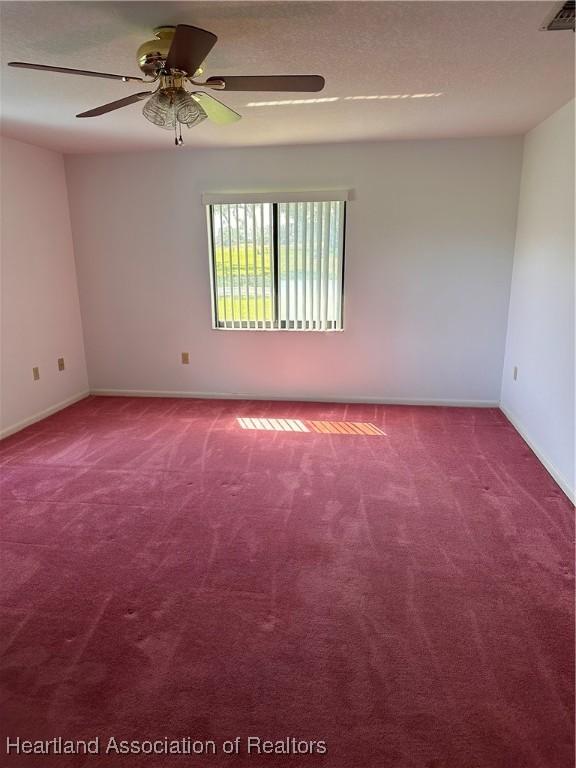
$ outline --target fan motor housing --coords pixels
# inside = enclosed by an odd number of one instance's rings
[[[155,39],[147,41],[140,45],[137,52],[137,59],[139,67],[145,74],[152,75],[156,73],[162,66],[167,56],[174,33],[175,27],[159,27],[154,30]]]
[[[161,26],[154,29],[155,39],[149,40],[140,45],[137,52],[137,59],[138,65],[142,72],[147,75],[156,75],[163,67],[167,57],[172,41],[176,27],[174,26]],[[197,75],[203,73],[200,67],[195,73],[187,73],[191,75]]]

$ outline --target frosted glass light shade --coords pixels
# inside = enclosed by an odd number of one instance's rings
[[[141,113],[152,123],[167,130],[174,130],[178,122],[190,127],[200,122],[206,118],[206,113],[185,89],[181,88],[168,88],[162,89],[153,94],[146,102]]]

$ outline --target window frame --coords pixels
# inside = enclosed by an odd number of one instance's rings
[[[234,202],[226,203],[227,194],[223,196],[208,194],[203,195],[203,202],[206,207],[207,222],[212,324],[212,330],[221,331],[257,331],[330,333],[345,331],[345,300],[346,232],[349,195],[344,196],[339,192],[338,197],[330,197],[325,192],[316,197],[309,196],[305,193],[295,193],[292,199],[285,194],[277,196],[257,193],[256,195],[231,193]],[[325,328],[311,327],[302,327],[306,320],[279,320],[279,241],[278,206],[283,202],[289,203],[308,202],[338,202],[342,204],[342,228],[341,237],[342,247],[340,259],[340,299],[339,315],[340,323],[337,327],[338,320],[328,320]],[[271,205],[271,238],[272,252],[271,256],[273,289],[272,294],[273,317],[272,321],[246,320],[219,321],[215,256],[216,250],[214,239],[214,205],[231,204],[246,204],[265,203]],[[270,326],[258,324],[262,322],[271,324]]]

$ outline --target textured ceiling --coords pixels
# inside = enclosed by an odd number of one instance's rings
[[[1,2],[1,95],[3,134],[66,152],[88,152],[170,147],[172,135],[146,122],[138,104],[97,118],[78,120],[74,114],[143,89],[139,84],[6,68],[6,61],[15,60],[139,75],[134,55],[139,44],[152,36],[152,28],[162,24],[190,23],[214,31],[220,39],[205,63],[206,75],[313,73],[326,76],[326,88],[322,93],[309,95],[332,100],[312,103],[246,106],[250,103],[307,98],[305,94],[214,94],[244,115],[241,122],[221,127],[206,122],[183,133],[188,146],[236,146],[515,134],[527,131],[571,98],[574,90],[574,34],[570,32],[541,32],[539,27],[557,3],[541,2],[285,2],[213,2]],[[407,98],[360,99],[355,96],[403,96]]]

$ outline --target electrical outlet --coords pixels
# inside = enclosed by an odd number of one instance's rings
[[[513,371],[513,380],[516,381],[518,377],[518,367],[516,366],[514,366]]]
[[[181,360],[182,364],[189,364],[190,360],[190,357],[188,352],[182,352],[181,356]]]
[[[33,380],[35,381],[39,380],[40,376],[39,371],[39,367],[35,366],[37,367],[33,367],[32,371],[33,373]]]
[[[60,371],[64,371],[65,369],[65,364],[64,359],[63,357],[59,357],[57,363],[58,361],[58,370]]]

